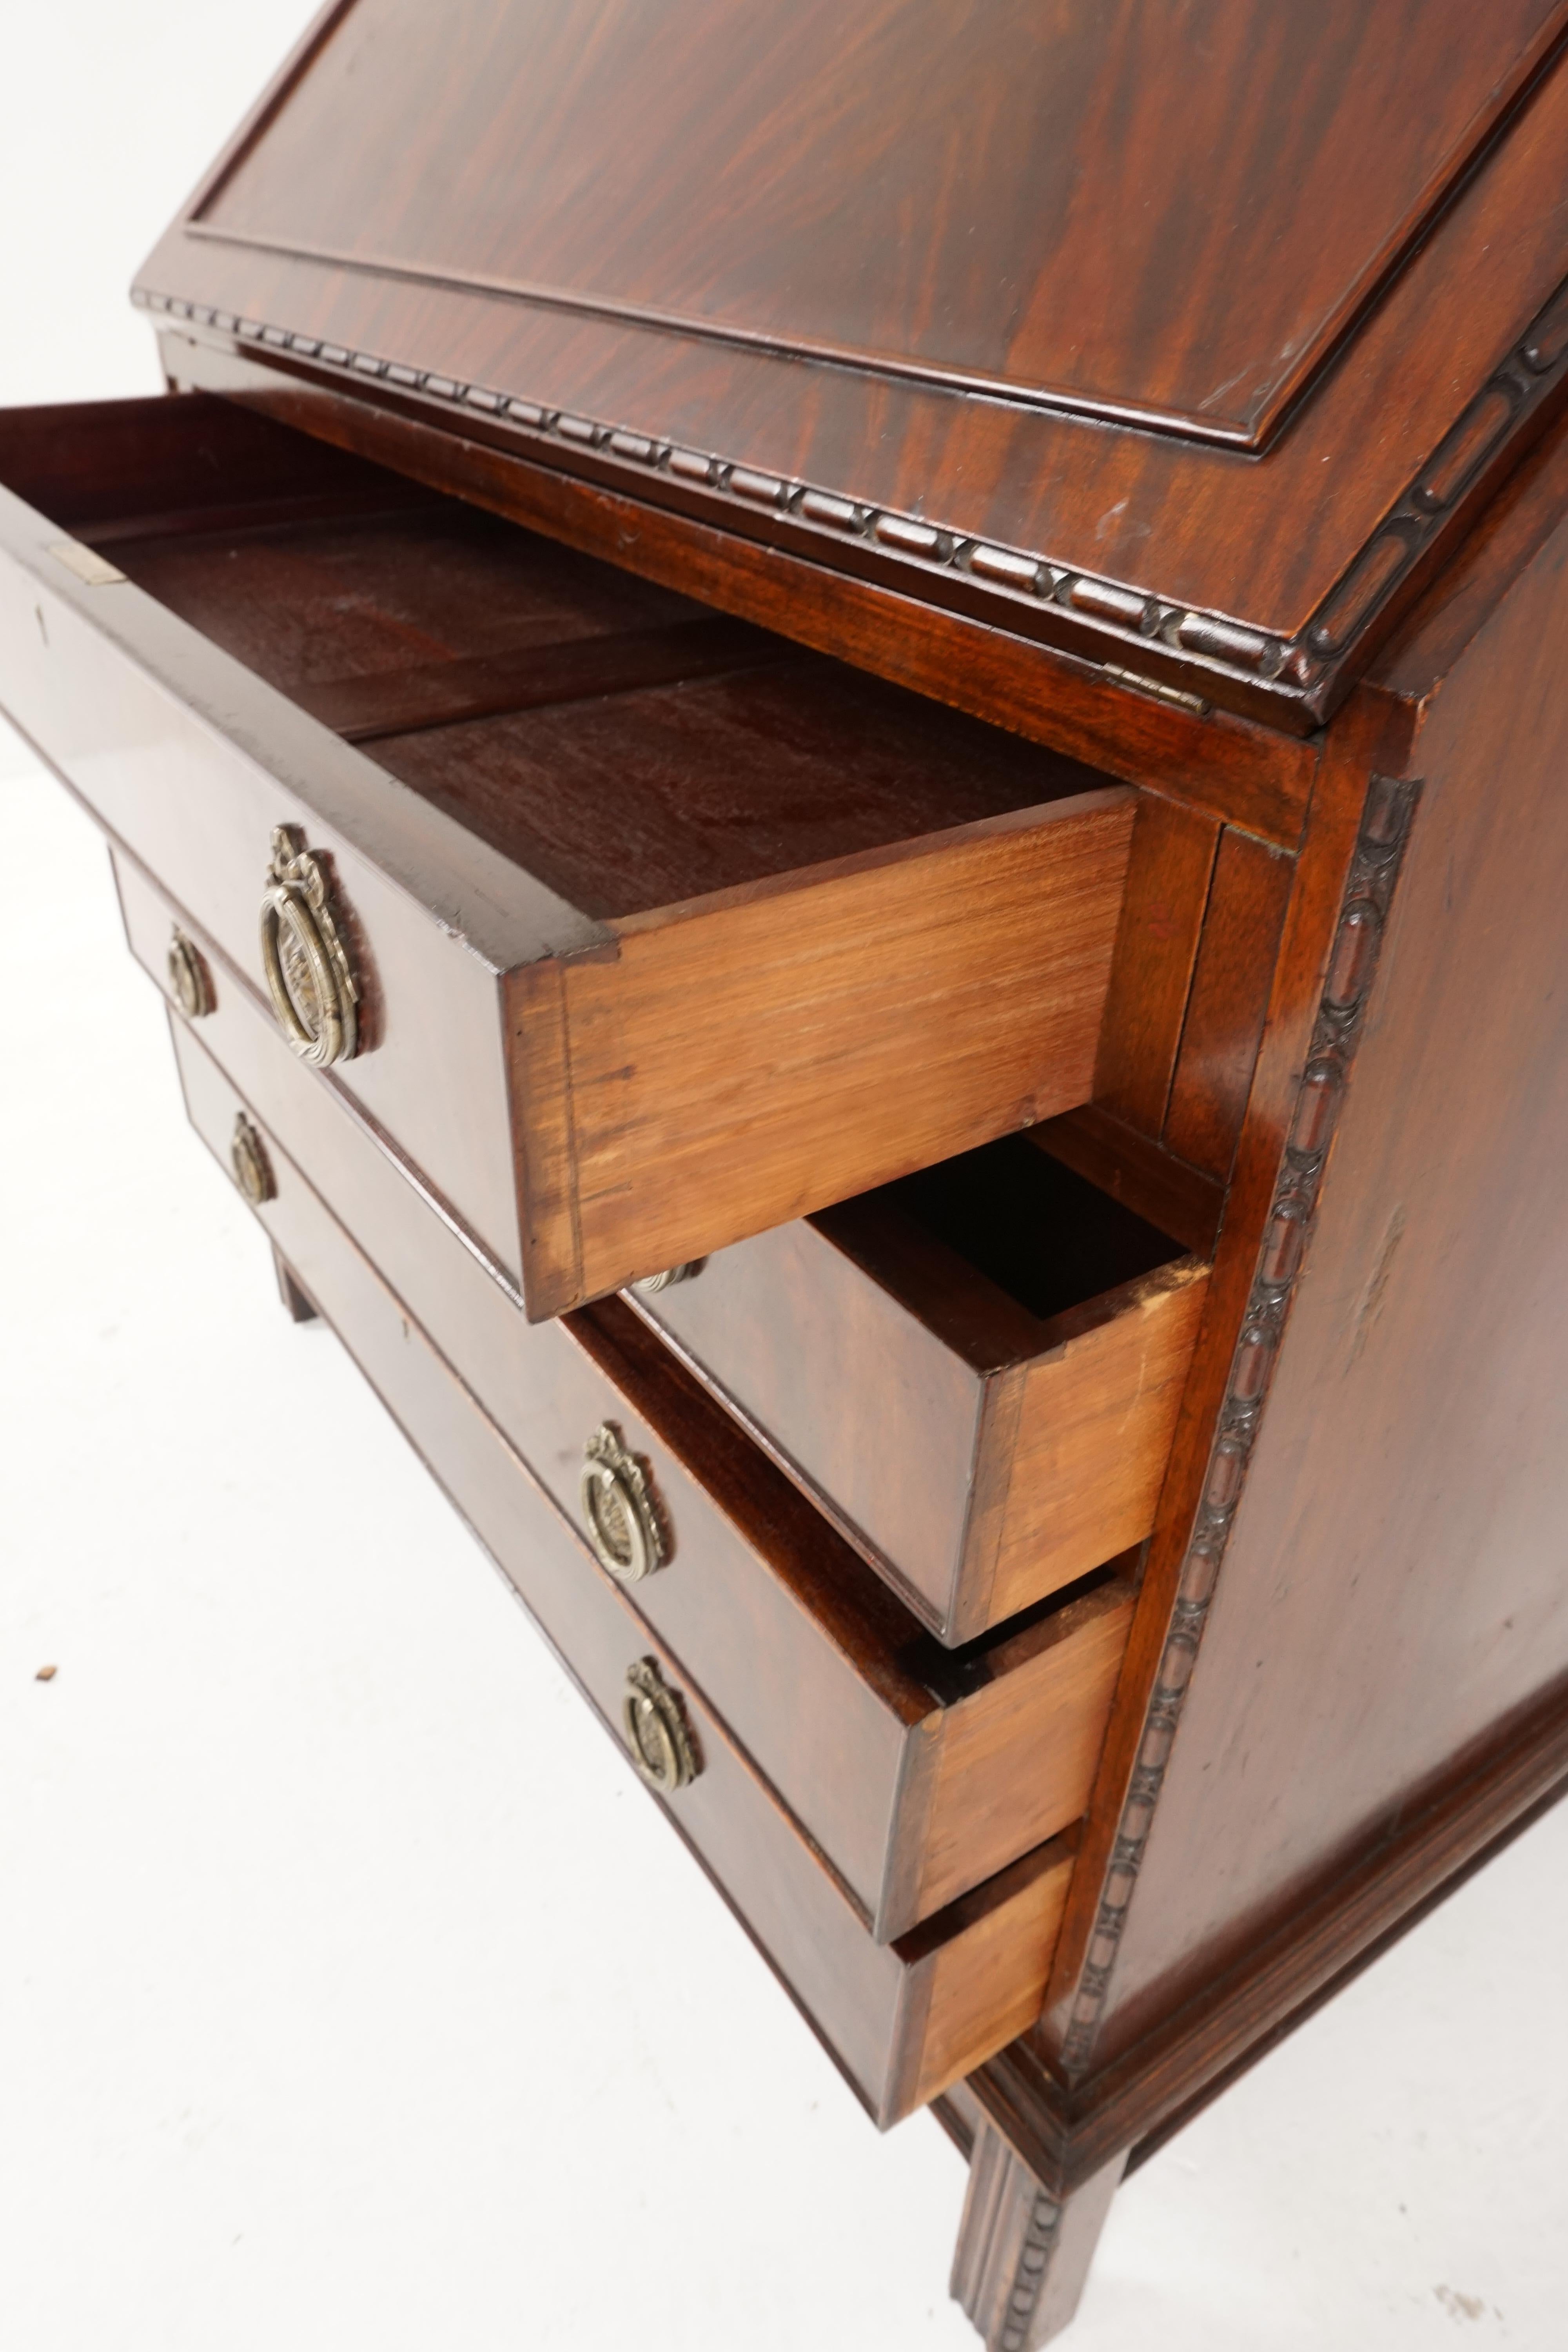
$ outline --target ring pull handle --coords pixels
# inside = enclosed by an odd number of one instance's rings
[[[702,1270],[707,1262],[705,1257],[677,1265],[635,1281],[630,1286],[637,1295],[652,1297],[675,1285],[694,1279]]]
[[[679,1693],[665,1683],[653,1658],[636,1661],[627,1670],[623,1717],[634,1765],[644,1781],[662,1794],[669,1795],[690,1783],[701,1770],[701,1760]]]
[[[581,1481],[581,1500],[592,1548],[601,1565],[620,1582],[637,1582],[663,1567],[668,1555],[662,1521],[644,1466],[625,1445],[616,1428],[606,1422],[586,1443]]]
[[[254,1208],[263,1205],[277,1197],[277,1184],[262,1138],[251,1120],[242,1112],[237,1116],[230,1146],[230,1160],[237,1185]]]
[[[352,1058],[357,1049],[359,988],[332,908],[329,876],[319,856],[306,848],[300,828],[283,824],[273,830],[268,883],[260,912],[260,946],[265,976],[279,1025],[293,1051],[310,1066],[324,1066]]]

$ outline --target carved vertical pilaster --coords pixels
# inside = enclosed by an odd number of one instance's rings
[[[1061,2048],[1060,2065],[1070,2082],[1089,2071],[1136,1883],[1296,1287],[1366,1010],[1420,785],[1373,775],[1346,881],[1317,1013],[1209,1460],[1097,1916]]]
[[[969,2186],[952,2277],[952,2294],[984,2339],[989,2352],[1035,2352],[1065,2328],[1075,2315],[1100,2232],[1126,2162],[1123,2155],[1067,2197],[1055,2197],[1043,2189],[993,2126],[982,2120],[974,2141]]]

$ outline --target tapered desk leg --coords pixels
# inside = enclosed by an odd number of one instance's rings
[[[1034,2352],[1067,2328],[1076,2311],[1100,2231],[1125,2167],[1125,2154],[1060,2201],[1047,2193],[991,2125],[982,2121],[973,2145],[969,2185],[952,2278],[952,2292],[984,2338],[989,2352]]]
[[[283,1258],[274,1246],[273,1255],[279,1296],[293,1322],[302,1323],[315,1318],[317,1311],[298,1285]]]

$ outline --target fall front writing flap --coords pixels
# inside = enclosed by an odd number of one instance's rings
[[[1563,0],[1333,0],[1309,11],[1253,0],[1077,5],[1060,0],[351,0],[329,12],[142,276],[143,297],[235,341],[548,447],[559,463],[624,467],[643,496],[706,503],[732,528],[767,535],[772,516],[820,534],[824,559],[855,565],[858,543],[907,565],[917,594],[955,567],[1006,605],[1048,599],[1084,625],[1300,690],[1343,650],[1489,459],[1550,394],[1552,369],[1519,358],[1436,480],[1428,460],[1521,344],[1568,267],[1555,202],[1568,95],[1552,68]],[[1376,560],[1331,600],[1383,525]]]

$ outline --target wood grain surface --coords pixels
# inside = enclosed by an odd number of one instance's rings
[[[1170,1150],[1222,1182],[1229,1176],[1265,1020],[1280,934],[1293,876],[1289,858],[1228,827],[1221,835],[1163,1132]]]
[[[575,1179],[572,1230],[552,1233],[530,1287],[531,1313],[548,1314],[1047,1117],[1089,1097],[1125,870],[1133,797],[1115,786],[882,854],[873,854],[615,926],[616,953],[573,956],[563,971]],[[529,993],[513,990],[511,1021],[525,1034],[535,1011]],[[515,1115],[526,1121],[526,1097],[516,1088]],[[738,1078],[757,1073],[742,1098]]]
[[[206,940],[216,1006],[177,1041],[183,1065],[196,1034],[283,1152],[300,1168],[566,1515],[580,1526],[585,1443],[608,1422],[646,1467],[669,1555],[668,1566],[637,1587],[631,1601],[855,1892],[880,1937],[895,1936],[1077,1819],[1088,1796],[1131,1607],[1126,1584],[1108,1581],[954,1658],[931,1640],[861,1560],[626,1307],[616,1301],[563,1321],[531,1327],[498,1269],[445,1219],[331,1080],[306,1071],[287,1050],[251,992],[212,942]],[[174,908],[123,854],[116,866],[132,951],[161,986]]]
[[[898,1944],[878,1944],[842,1883],[777,1804],[762,1780],[531,1476],[275,1143],[271,1147],[279,1195],[259,1213],[301,1288],[333,1327],[479,1538],[513,1584],[616,1739],[628,1665],[651,1656],[679,1699],[701,1767],[689,1785],[661,1802],[880,2125],[890,2125],[1003,2045],[1039,1998],[1070,1869],[1070,1840],[1047,1844]],[[192,1118],[224,1166],[237,1097],[209,1057],[187,1037],[180,1062]]]
[[[1560,1362],[1565,1263],[1555,1205],[1568,1108],[1562,1005],[1552,977],[1568,849],[1555,751],[1568,709],[1558,646],[1568,608],[1568,535],[1559,524],[1497,602],[1429,702],[1413,764],[1423,791],[1290,1324],[1142,1873],[1113,1990],[1115,2043],[1287,1910],[1533,1701],[1568,1667],[1568,1610],[1558,1569],[1568,1444]],[[1222,1745],[1232,1768],[1207,1769]]]
[[[1016,1138],[931,1173],[719,1252],[696,1275],[650,1296],[627,1297],[946,1643],[966,1643],[1141,1539],[1150,1531],[1203,1294],[1203,1266]]]
[[[273,827],[292,824],[326,860],[359,973],[362,1044],[344,1081],[546,1315],[1088,1098],[1115,935],[1133,795],[1080,765],[812,656],[758,664],[756,641],[638,582],[456,504],[170,531],[170,425],[152,426],[160,478],[141,538],[116,537],[113,583],[87,586],[58,557],[60,524],[5,492],[8,622],[0,680],[10,712],[112,830],[164,877],[254,980]],[[555,694],[571,628],[595,649],[578,699],[383,738],[374,765],[287,698],[321,692],[405,697],[409,671],[535,651]],[[123,523],[136,499],[114,485],[134,446],[137,419],[120,404],[40,423],[26,416],[0,472],[74,479],[76,502]],[[654,688],[637,681],[649,631],[691,621],[737,669]],[[207,403],[146,403],[174,413],[199,458],[213,429]],[[236,436],[254,473],[268,436],[247,419]],[[294,487],[293,436],[279,433],[283,481]],[[42,586],[55,632],[26,617]]]
[[[1212,10],[1202,45],[1129,7],[1073,18],[900,6],[860,18],[852,47],[878,68],[866,83],[836,79],[844,28],[816,5],[756,18],[700,0],[658,20],[612,9],[590,56],[578,56],[568,0],[542,23],[539,73],[494,72],[520,28],[494,0],[464,0],[462,36],[432,59],[406,0],[361,0],[148,261],[140,286],[192,333],[452,422],[476,413],[575,472],[580,458],[770,541],[785,517],[840,572],[876,551],[939,600],[949,573],[999,617],[1047,604],[1074,641],[1109,660],[1310,726],[1557,399],[1568,352],[1499,374],[1563,285],[1568,254],[1552,195],[1568,93],[1561,68],[1562,7],[1537,0],[1478,12],[1448,0],[1384,0],[1285,19],[1242,0]],[[658,158],[609,226],[602,210],[651,141]],[[942,110],[942,170],[930,170],[931,105]],[[478,142],[495,163],[477,182],[461,168]],[[591,266],[575,240],[596,222],[603,235]],[[543,217],[563,169],[577,194]],[[516,214],[473,193],[509,184]]]

